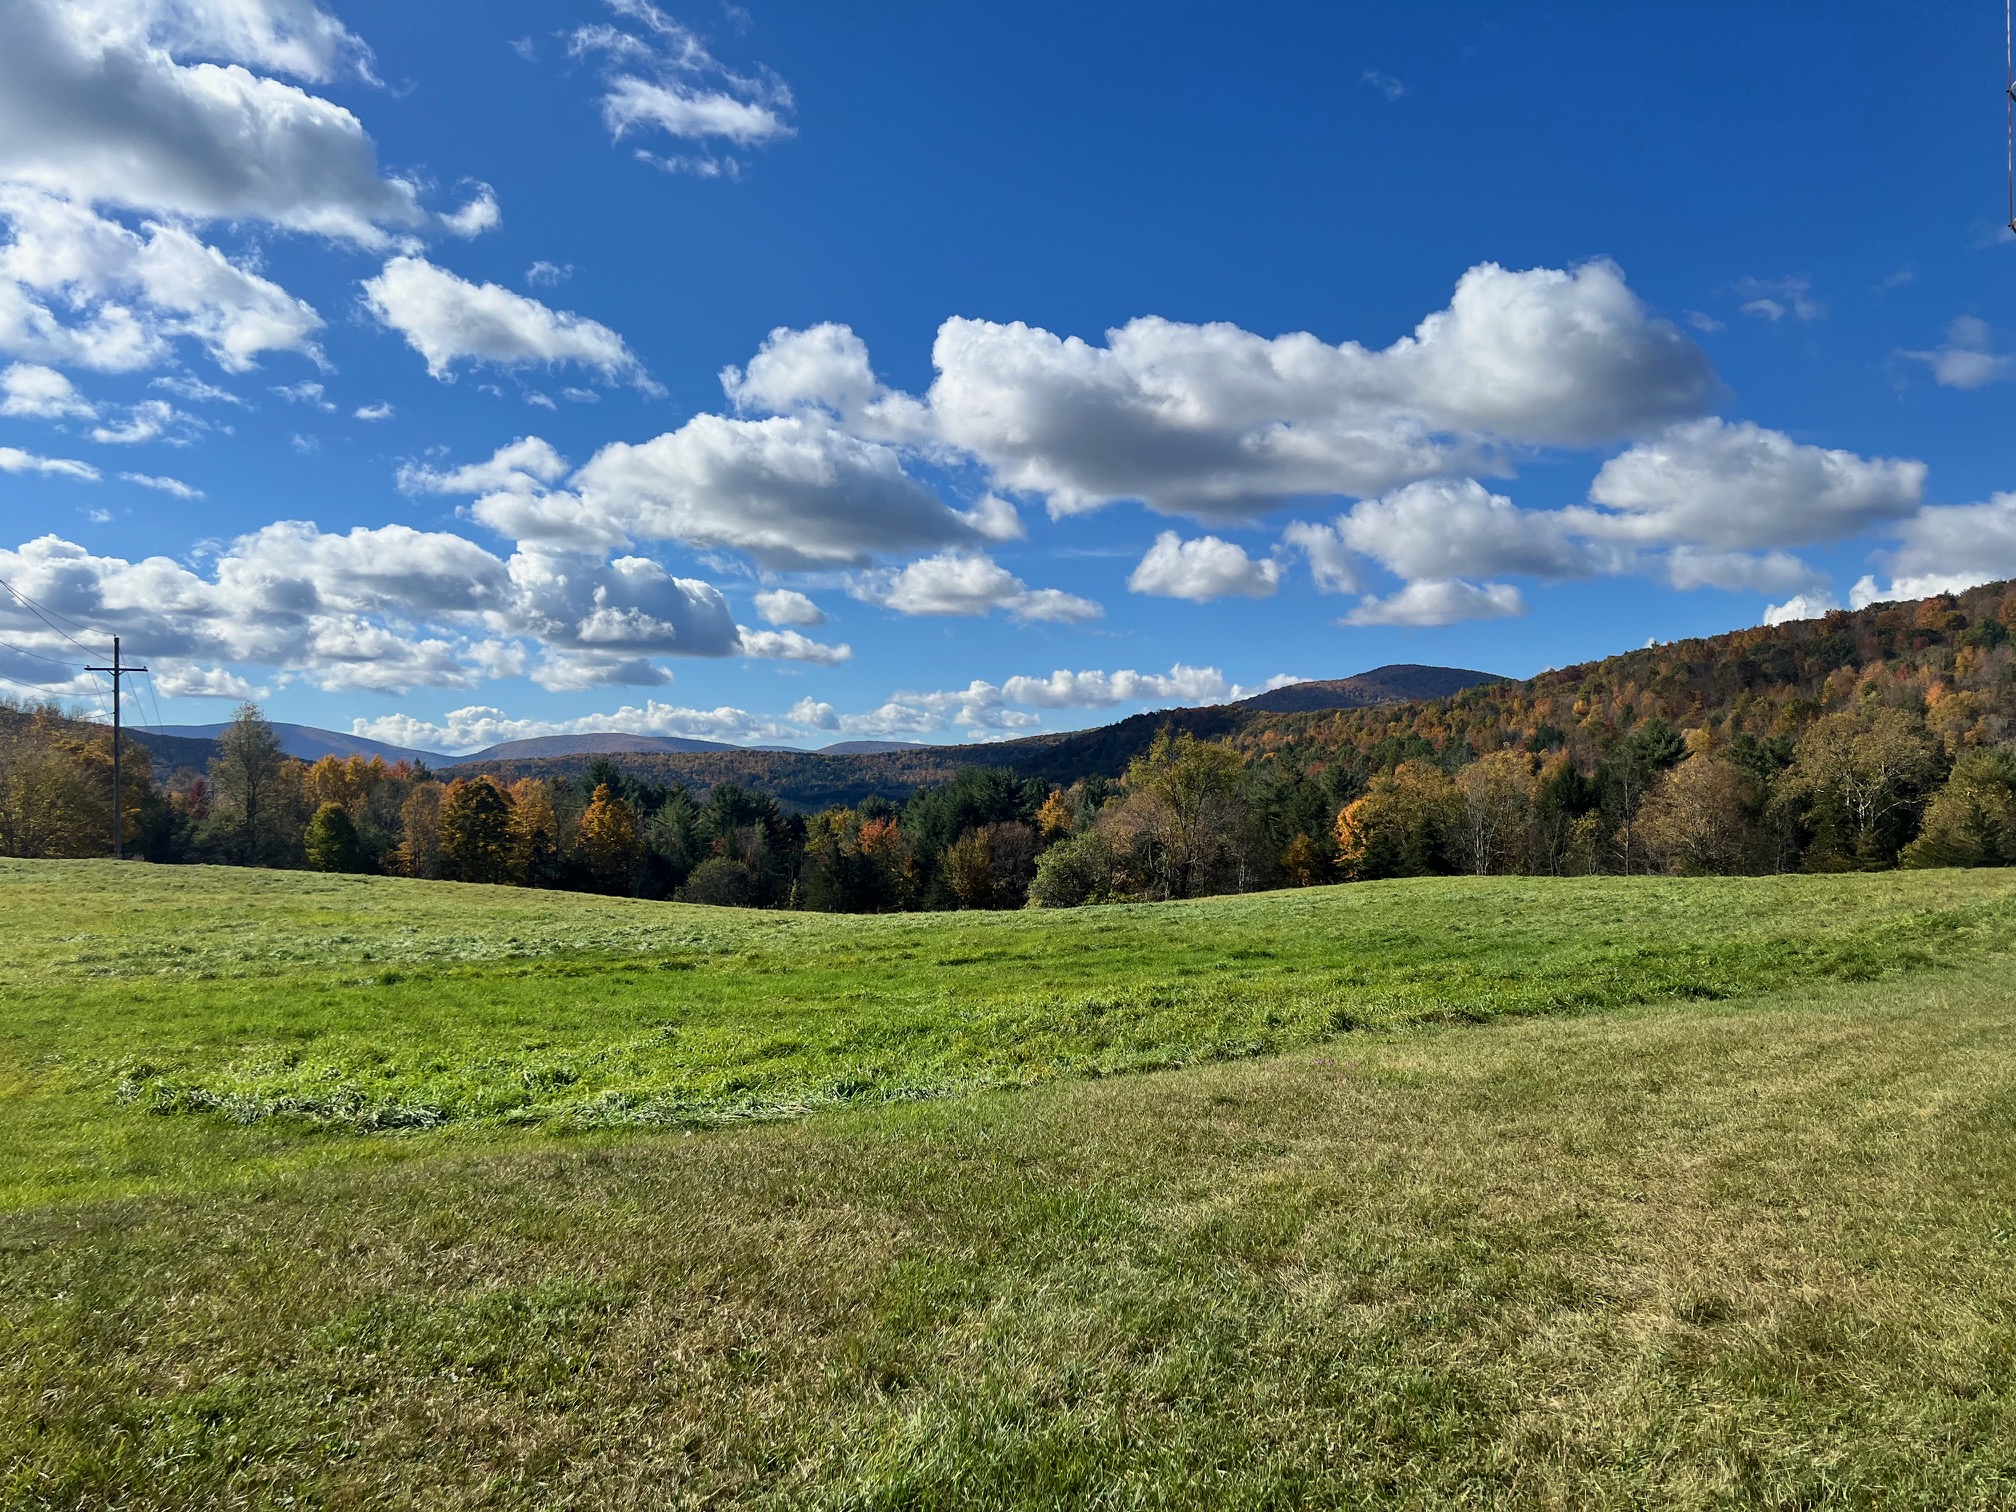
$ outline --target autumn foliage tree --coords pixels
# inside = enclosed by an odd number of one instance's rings
[[[1145,754],[1131,763],[1122,784],[1127,792],[1109,825],[1115,839],[1135,850],[1157,897],[1192,897],[1219,890],[1245,807],[1241,789],[1242,761],[1229,746],[1198,741],[1187,732],[1173,736],[1165,730]]]
[[[394,852],[394,866],[400,875],[418,879],[437,879],[443,876],[439,821],[442,802],[442,789],[440,783],[429,781],[415,784],[404,799],[400,811],[401,839]]]
[[[53,707],[26,709],[0,706],[0,854],[32,858],[87,858],[109,854],[112,806],[110,731],[67,718]],[[124,777],[128,837],[141,834],[143,816],[153,799],[152,772],[144,752],[128,746]]]
[[[869,812],[848,808],[834,808],[813,817],[808,826],[800,879],[800,906],[812,911],[877,913],[910,907],[914,902],[917,881],[914,857],[895,813]]]
[[[438,819],[440,856],[448,877],[472,883],[500,883],[510,880],[512,870],[511,803],[506,793],[488,775],[472,779],[455,779],[441,797]]]
[[[1661,870],[1684,875],[1735,873],[1754,870],[1757,859],[1756,813],[1759,798],[1754,778],[1739,767],[1704,751],[1692,755],[1660,776],[1644,802],[1638,822],[1644,851]]]
[[[582,858],[598,889],[608,892],[627,892],[641,855],[641,834],[636,816],[629,804],[614,796],[607,785],[599,785],[579,822],[578,843]]]
[[[1030,826],[1013,820],[982,826],[967,832],[947,850],[944,863],[948,883],[964,909],[992,909],[1021,907],[1035,872],[1037,852],[1035,832]]]
[[[1462,768],[1455,776],[1456,803],[1452,805],[1458,848],[1468,870],[1479,876],[1523,869],[1527,854],[1537,786],[1532,756],[1520,751],[1500,750]]]
[[[1343,808],[1336,821],[1336,841],[1340,866],[1348,878],[1359,880],[1440,874],[1455,870],[1465,819],[1463,800],[1450,774],[1428,762],[1404,762],[1392,771],[1376,776],[1366,794]]]
[[[241,704],[217,742],[217,754],[210,765],[212,817],[224,825],[238,861],[245,865],[276,860],[294,836],[286,834],[287,760],[278,737],[255,704]]]
[[[521,886],[547,886],[553,880],[559,855],[559,822],[548,784],[534,778],[524,778],[507,788],[509,815],[507,831],[510,880]]]

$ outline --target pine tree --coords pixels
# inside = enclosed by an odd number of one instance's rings
[[[346,808],[339,803],[326,802],[317,809],[304,834],[305,863],[312,870],[330,873],[355,873],[365,870],[362,849],[357,830]]]

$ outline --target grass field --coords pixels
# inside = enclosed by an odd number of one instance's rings
[[[1069,914],[841,919],[745,914],[518,892],[251,873],[0,862],[0,1495],[10,1504],[1061,1506],[1531,1505],[2010,1506],[2016,1494],[2016,875],[1987,872],[1711,881],[1429,881]]]

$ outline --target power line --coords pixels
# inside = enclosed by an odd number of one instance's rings
[[[92,627],[60,612],[42,605],[35,605],[38,612],[51,615],[81,630],[90,631]],[[5,587],[8,591],[25,603],[34,604],[32,600],[4,580],[0,580],[0,587]]]
[[[51,696],[59,697],[63,696],[58,689],[45,684],[35,684],[0,674],[0,680],[25,690]]]
[[[45,609],[3,579],[0,579],[0,586],[38,617],[51,630],[89,655],[93,654],[92,649],[58,626],[50,616],[54,615],[88,632],[90,628],[53,611]]]
[[[6,683],[41,701],[60,705],[67,698],[74,698],[74,695],[67,695],[60,689],[44,684],[29,683],[22,680],[0,675],[0,683]],[[107,718],[103,704],[86,705],[79,702],[71,707],[82,709],[83,715],[71,715],[66,717],[89,717],[99,722]]]
[[[40,604],[23,593],[4,579],[0,579],[0,587],[30,611],[50,630],[88,655],[95,654],[92,649],[56,623],[58,619],[90,634],[91,627]],[[118,677],[116,673],[111,680],[111,717],[115,730],[115,775],[118,765],[117,753],[119,716],[118,703]],[[54,665],[69,667],[74,665],[8,645],[8,648]],[[107,717],[101,682],[101,694],[96,713],[101,720]],[[93,674],[106,670],[87,666],[81,670]],[[118,637],[114,636],[115,663],[118,659],[117,653]],[[12,683],[18,680],[8,679]]]
[[[109,717],[107,713],[106,690],[108,686],[107,681],[102,676],[96,678],[99,702],[97,706],[97,715],[101,721]],[[95,675],[99,669],[86,666],[84,670]]]
[[[0,648],[22,656],[64,667],[75,667],[77,664],[55,658],[51,658],[4,640],[0,640]]]
[[[155,681],[150,670],[142,684],[149,706],[152,710],[153,716],[152,723],[157,729],[165,726],[166,722],[156,692]]]

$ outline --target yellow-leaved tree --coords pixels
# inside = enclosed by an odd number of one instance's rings
[[[583,861],[599,887],[608,892],[628,892],[641,856],[641,832],[635,813],[625,801],[613,795],[606,785],[598,786],[579,823],[578,844]]]
[[[544,781],[527,777],[511,785],[507,790],[510,801],[510,879],[522,886],[547,886],[553,877],[558,854],[559,825],[550,790]]]

